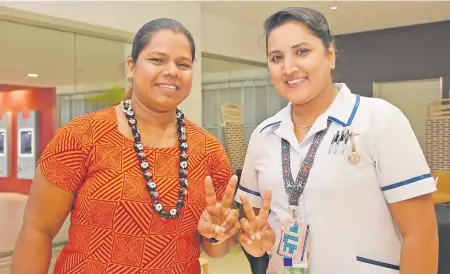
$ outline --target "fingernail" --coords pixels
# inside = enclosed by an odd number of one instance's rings
[[[251,245],[249,244],[252,244],[252,242],[253,241],[249,240],[248,239],[247,244]]]
[[[225,227],[221,227],[221,231],[224,232],[226,231],[226,228]]]

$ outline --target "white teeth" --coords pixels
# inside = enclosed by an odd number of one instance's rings
[[[307,77],[303,77],[295,80],[289,81],[288,80],[288,84],[291,85],[292,85],[302,82],[307,79]]]
[[[167,85],[158,85],[159,87],[171,89],[175,90],[177,88],[175,86]]]

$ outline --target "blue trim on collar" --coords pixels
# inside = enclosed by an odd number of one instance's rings
[[[259,133],[261,133],[267,128],[281,123],[281,121],[276,121],[278,122],[273,122],[265,126],[261,129]]]
[[[328,121],[329,120],[338,124],[339,124],[344,127],[349,126],[351,125],[353,121],[360,104],[360,95],[356,95],[356,100],[351,114],[349,118],[347,123],[344,122],[334,117],[330,116],[328,117]]]

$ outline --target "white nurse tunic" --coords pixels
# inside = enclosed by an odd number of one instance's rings
[[[291,147],[291,169],[295,180],[301,163],[316,133],[326,128],[329,119],[332,123],[318,150],[304,191],[299,202],[300,215],[297,220],[307,222],[311,228],[311,274],[399,274],[400,255],[402,239],[390,214],[388,204],[434,192],[436,187],[423,153],[408,120],[399,109],[381,99],[361,97],[352,93],[345,84],[335,84],[339,92],[332,104],[324,114],[318,117],[303,142],[298,143],[293,130],[290,104],[273,116],[261,123],[252,133],[244,164],[239,188],[235,200],[240,203],[239,195],[243,194],[247,195],[252,205],[257,208],[261,207],[263,194],[266,189],[271,189],[273,193],[269,222],[276,235],[276,245],[270,253],[271,258],[268,273],[282,274],[283,259],[277,253],[282,223],[291,217],[287,194],[284,187],[281,165],[281,138],[287,139]],[[329,154],[329,148],[334,135],[345,126],[350,126],[360,134],[355,137],[356,150],[361,158],[358,164],[353,165],[347,160],[352,148],[349,141],[343,154],[341,145],[335,154]]]

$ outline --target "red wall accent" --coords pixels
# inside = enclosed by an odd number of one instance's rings
[[[28,194],[32,180],[19,179],[16,177],[17,163],[17,112],[21,112],[29,110],[34,110],[38,111],[39,123],[40,124],[39,135],[40,140],[37,153],[38,159],[40,155],[52,138],[56,129],[56,88],[42,88],[0,85],[0,113],[12,111],[11,139],[12,137],[11,176],[7,178],[0,178],[0,192],[14,192]]]

